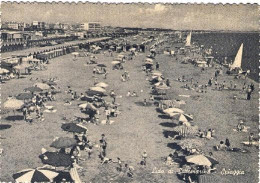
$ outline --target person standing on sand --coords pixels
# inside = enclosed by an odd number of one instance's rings
[[[156,70],[159,70],[160,65],[158,64],[160,63],[156,62]]]
[[[251,88],[249,84],[246,92],[247,92],[247,100],[251,100],[252,89]]]
[[[145,150],[142,155],[142,163],[141,164],[145,166],[146,164],[146,160],[148,156]]]
[[[250,133],[249,138],[249,146],[252,146],[253,145],[253,141],[254,135],[253,133]]]

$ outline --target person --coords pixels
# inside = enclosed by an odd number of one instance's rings
[[[105,110],[106,116],[106,123],[109,124],[110,124],[110,110],[108,109]]]
[[[142,155],[142,159],[141,164],[145,166],[146,164],[146,160],[148,156],[145,150]]]
[[[134,168],[133,167],[128,165],[129,164],[125,164],[125,171],[128,177],[133,178],[133,172]]]
[[[117,167],[117,169],[120,173],[122,170],[122,162],[120,158],[118,156],[117,158],[117,163],[119,167]]]
[[[159,70],[159,64],[160,63],[156,62],[156,70]]]
[[[93,70],[93,75],[95,75],[97,71],[96,67],[94,67]]]
[[[92,150],[92,146],[89,146],[85,148],[85,150],[88,154],[88,159],[92,158],[91,157],[91,155],[93,151]]]
[[[23,117],[26,122],[27,120],[27,119],[26,116],[27,118],[27,114],[28,110],[27,107],[24,107],[22,111],[23,111]]]
[[[243,131],[244,127],[243,122],[241,119],[237,126],[237,131],[239,132]]]
[[[145,107],[146,105],[147,107],[147,100],[145,98],[143,103]]]
[[[233,87],[233,81],[231,79],[230,84],[230,89],[234,88]]]
[[[166,165],[172,165],[173,161],[173,157],[172,159],[173,155],[170,153],[166,159]]]
[[[115,90],[111,90],[110,95],[111,96],[113,100],[112,103],[115,104],[115,101],[116,95],[114,91]]]
[[[215,83],[215,89],[216,91],[218,87],[218,83],[217,78],[214,83]]]
[[[250,86],[252,92],[253,92],[255,88],[253,83],[251,83]]]
[[[201,138],[205,138],[205,135],[203,131],[199,130],[198,132],[198,136]]]
[[[210,86],[212,86],[212,79],[209,79],[208,84]]]
[[[225,144],[228,150],[229,148],[230,150],[230,145],[231,145],[229,140],[230,139],[226,138]]]
[[[226,150],[226,146],[223,141],[220,141],[219,148],[219,150]]]
[[[152,95],[151,94],[149,100],[154,101],[154,96]]]
[[[253,144],[253,139],[254,141],[253,137],[254,139],[254,134],[252,133],[250,133],[249,138],[249,146],[252,146]]]
[[[107,79],[107,74],[109,73],[105,72],[104,75],[104,79]]]
[[[242,89],[244,92],[246,89],[246,83],[244,83]]]
[[[251,100],[252,89],[251,89],[250,85],[249,85],[246,92],[247,92],[247,100]]]
[[[132,97],[137,97],[137,93],[134,91],[133,90]]]
[[[206,133],[206,137],[207,139],[211,139],[212,137],[212,130],[210,128]]]
[[[132,92],[128,91],[126,96],[128,97],[131,96],[131,93]]]
[[[167,77],[166,81],[166,85],[169,87],[170,85],[170,81]]]

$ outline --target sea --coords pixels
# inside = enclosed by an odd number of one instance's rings
[[[238,51],[242,43],[244,44],[242,60],[242,70],[251,70],[249,77],[255,81],[259,82],[259,45],[259,34],[257,33],[242,32],[236,33],[228,32],[230,33],[217,32],[219,33],[193,33],[191,42],[196,42],[200,45],[204,45],[205,48],[212,48],[212,54],[218,61],[223,62],[226,56],[229,64],[233,62]]]

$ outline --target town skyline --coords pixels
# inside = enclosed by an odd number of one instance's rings
[[[20,3],[2,3],[2,22],[9,21],[13,21],[29,23],[33,21],[42,21],[48,23],[63,23],[74,24],[86,22],[101,22],[103,26],[124,27],[133,27],[156,28],[179,30],[210,30],[245,31],[258,31],[258,18],[256,15],[258,10],[257,6],[237,5],[218,6],[214,5],[191,5],[193,6],[179,4],[170,6],[161,4],[122,4],[78,3],[69,4],[59,3],[52,4],[48,3]]]

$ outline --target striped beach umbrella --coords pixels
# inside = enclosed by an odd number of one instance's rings
[[[191,126],[182,125],[178,126],[174,128],[173,127],[173,131],[177,132],[177,134],[178,132],[180,136],[186,137],[188,135],[194,135],[198,133],[198,127],[196,126]]]
[[[49,169],[41,167],[40,168],[32,169],[25,169],[14,174],[13,175],[14,180],[15,178],[15,182],[52,182],[53,179],[58,176],[59,173],[54,170]]]

